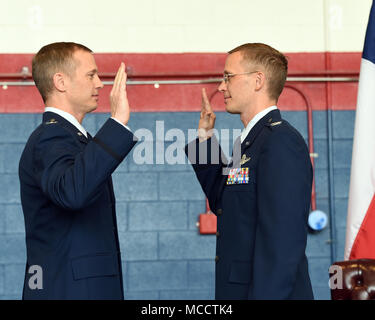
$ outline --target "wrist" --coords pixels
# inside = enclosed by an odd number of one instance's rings
[[[203,142],[203,141],[207,140],[212,137],[213,133],[213,131],[212,129],[208,130],[201,128],[198,129],[198,134],[199,142]]]
[[[124,125],[128,125],[127,124],[129,120],[129,118],[121,117],[117,115],[111,115],[111,119],[112,118]]]

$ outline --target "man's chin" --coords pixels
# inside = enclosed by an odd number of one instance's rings
[[[230,113],[231,114],[237,114],[240,112],[238,111],[234,108],[229,105],[226,105],[225,108],[226,108],[226,112]]]
[[[88,113],[95,111],[97,109],[98,105],[92,105],[94,106],[90,106],[88,109],[88,110],[87,114]]]

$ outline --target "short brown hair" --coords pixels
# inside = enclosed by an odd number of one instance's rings
[[[243,62],[247,65],[260,66],[264,67],[267,80],[269,97],[277,101],[283,89],[287,77],[288,65],[288,61],[285,55],[268,45],[261,43],[248,43],[237,47],[227,53],[242,52]]]
[[[90,52],[93,51],[83,45],[71,42],[57,42],[55,43],[49,44],[41,48],[37,54],[33,57],[32,64],[32,76],[37,87],[42,97],[44,102],[46,102],[48,96],[51,92],[53,88],[53,77],[56,72],[63,72],[69,75],[73,75],[76,65],[73,58],[73,55],[76,50],[82,50]]]

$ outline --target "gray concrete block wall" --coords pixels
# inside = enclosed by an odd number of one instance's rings
[[[199,235],[196,225],[199,214],[205,212],[205,198],[189,164],[169,165],[169,163],[149,165],[137,165],[133,159],[133,150],[126,160],[116,169],[113,178],[117,202],[117,214],[120,244],[122,252],[125,294],[125,299],[214,299],[214,279],[215,235]],[[0,227],[0,299],[21,299],[26,255],[23,217],[19,199],[18,162],[24,145],[31,132],[41,121],[41,114],[0,114]],[[338,260],[343,259],[352,144],[355,111],[333,111],[334,210],[336,226],[336,247]],[[329,299],[328,276],[328,269],[331,262],[331,226],[319,233],[309,234],[307,249],[310,271],[315,297],[319,299]],[[315,171],[317,202],[317,208],[330,215],[328,167],[327,118],[326,111],[315,111],[313,115],[314,125],[314,147],[319,156],[315,161]],[[132,113],[129,125],[133,132],[141,128],[147,128],[155,135],[156,121],[164,121],[164,135],[169,129],[178,128],[183,130],[187,139],[187,130],[197,128],[199,113],[176,113]],[[306,112],[283,112],[284,118],[297,128],[307,141],[307,119]],[[230,128],[243,129],[239,117],[217,112],[216,126],[218,130]],[[108,118],[108,114],[90,114],[85,119],[83,125],[93,135]],[[157,150],[153,145],[154,158],[163,156],[163,150]],[[231,146],[234,138],[230,136],[225,142]],[[164,152],[173,142],[164,142]]]

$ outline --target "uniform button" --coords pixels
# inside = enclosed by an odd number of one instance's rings
[[[219,208],[217,211],[217,215],[221,215],[223,212],[223,210]]]
[[[215,262],[218,262],[219,258],[219,256],[216,256],[215,258]]]
[[[220,232],[218,230],[216,233],[217,238],[218,237],[220,236]]]

